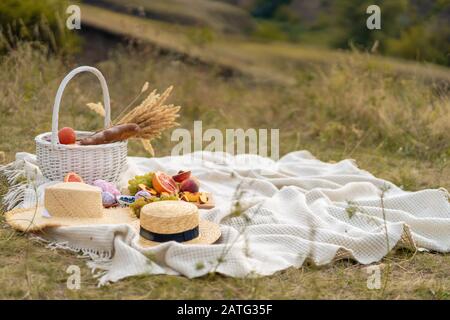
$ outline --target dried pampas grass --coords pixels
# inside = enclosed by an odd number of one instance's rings
[[[134,138],[140,139],[146,151],[148,151],[153,157],[154,151],[151,142],[152,139],[159,138],[164,130],[171,128],[180,124],[175,121],[179,117],[178,113],[181,107],[172,104],[166,105],[164,103],[170,95],[173,89],[173,85],[165,90],[162,94],[158,94],[156,90],[154,90],[136,107],[127,113],[125,113],[140,96],[143,93],[148,90],[149,86],[147,81],[142,88],[139,94],[121,113],[118,118],[113,123],[113,125],[132,123],[139,125],[140,131]],[[89,109],[104,117],[105,113],[103,105],[100,103],[88,103],[87,105]]]

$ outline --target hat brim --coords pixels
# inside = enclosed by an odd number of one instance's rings
[[[40,231],[46,228],[54,227],[69,226],[93,225],[108,224],[131,224],[138,219],[132,214],[131,209],[122,207],[114,208],[104,209],[101,217],[95,218],[56,217],[46,217],[43,213],[45,209],[42,205],[36,208],[20,209],[14,209],[5,213],[6,222],[13,228],[19,231],[26,232],[35,232]]]
[[[196,238],[189,241],[179,243],[183,244],[212,244],[216,242],[220,237],[221,233],[219,225],[210,221],[204,220],[201,219],[199,223],[199,236]],[[151,247],[162,244],[161,242],[157,242],[148,240],[140,236],[138,242],[139,245],[143,247]],[[139,221],[133,223],[133,226],[138,233],[140,226]]]

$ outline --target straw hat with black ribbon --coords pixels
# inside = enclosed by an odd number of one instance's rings
[[[111,224],[131,224],[138,219],[131,212],[130,208],[113,208],[105,209],[102,204],[101,188],[82,183],[76,182],[65,182],[50,186],[45,189],[44,200],[44,206],[40,206],[24,209],[15,209],[5,213],[7,223],[17,230],[25,232],[33,232],[40,231],[48,227]]]
[[[139,231],[140,237],[139,244],[143,246],[154,246],[165,242],[174,241],[185,244],[211,244],[215,242],[219,239],[221,234],[219,225],[199,218],[198,209],[194,204],[182,201],[158,201],[146,205],[141,209],[140,220],[140,225],[135,224]]]

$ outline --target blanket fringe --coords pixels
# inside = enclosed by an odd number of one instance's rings
[[[25,176],[25,170],[24,161],[22,160],[17,160],[8,164],[0,166],[0,172],[4,175],[8,182],[8,184],[13,185],[17,180],[20,176]]]
[[[24,182],[18,182],[19,178],[26,177],[25,165],[23,160],[18,160],[2,166],[0,166],[0,172],[6,179],[10,187],[6,193],[3,198],[3,204],[6,210],[8,211],[16,207],[21,207],[24,201],[26,191],[30,187]]]
[[[60,249],[64,250],[68,250],[72,252],[78,253],[78,258],[83,259],[87,259],[86,265],[91,271],[93,278],[99,279],[108,273],[112,264],[112,251],[101,251],[90,248],[85,248],[72,246],[65,242],[50,242],[47,246],[48,249],[55,250]],[[98,287],[105,285],[106,283],[99,281]]]
[[[22,185],[17,185],[10,187],[5,195],[4,194],[3,200],[3,204],[6,210],[8,211],[14,208],[15,207],[19,207],[23,204],[26,186],[25,184],[20,184]]]
[[[77,258],[84,259],[89,259],[96,262],[107,262],[111,260],[112,256],[112,251],[96,250],[91,248],[79,247],[71,245],[67,242],[61,242],[53,241],[55,242],[50,242],[45,246],[51,250],[58,250],[58,249],[71,251],[79,254]]]
[[[29,206],[30,204],[40,200],[37,197],[37,188],[48,180],[41,176],[37,167],[23,159],[16,159],[16,160],[8,164],[0,166],[0,174],[4,176],[7,181],[9,187],[7,192],[3,197],[3,206],[8,211],[17,208],[23,208],[25,204]]]

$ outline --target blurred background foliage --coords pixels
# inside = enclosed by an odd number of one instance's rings
[[[326,0],[227,0],[249,11],[258,20],[258,26],[254,34],[258,38],[268,40],[287,40],[300,43],[321,45],[327,47],[347,49],[353,47],[370,50],[378,39],[379,44],[378,51],[383,54],[421,61],[427,61],[449,66],[450,60],[450,0],[342,0],[336,1]],[[364,27],[367,19],[366,8],[374,3],[381,8],[381,30],[370,30]]]
[[[435,63],[448,66],[450,62],[450,0],[246,0],[131,0],[127,1],[115,0],[85,0],[85,2],[107,7],[114,10],[126,10],[130,13],[167,21],[172,23],[191,24],[203,27],[200,33],[209,39],[213,37],[208,27],[215,31],[236,33],[262,41],[286,41],[329,48],[349,49],[354,47],[364,50],[369,50],[375,47],[378,53],[402,58]],[[14,46],[18,39],[48,43],[52,51],[73,52],[79,45],[79,40],[65,28],[61,18],[69,2],[62,0],[1,0],[0,5],[0,50],[4,51]],[[364,27],[367,18],[366,9],[371,4],[379,5],[382,13],[382,30],[369,30]],[[193,34],[194,38],[199,39],[199,34]]]
[[[67,29],[65,25],[66,9],[69,5],[67,1],[61,0],[2,0],[0,3],[0,53],[5,53],[17,47],[18,43],[25,41],[46,44],[52,52],[64,54],[76,52],[79,47],[80,39]]]

